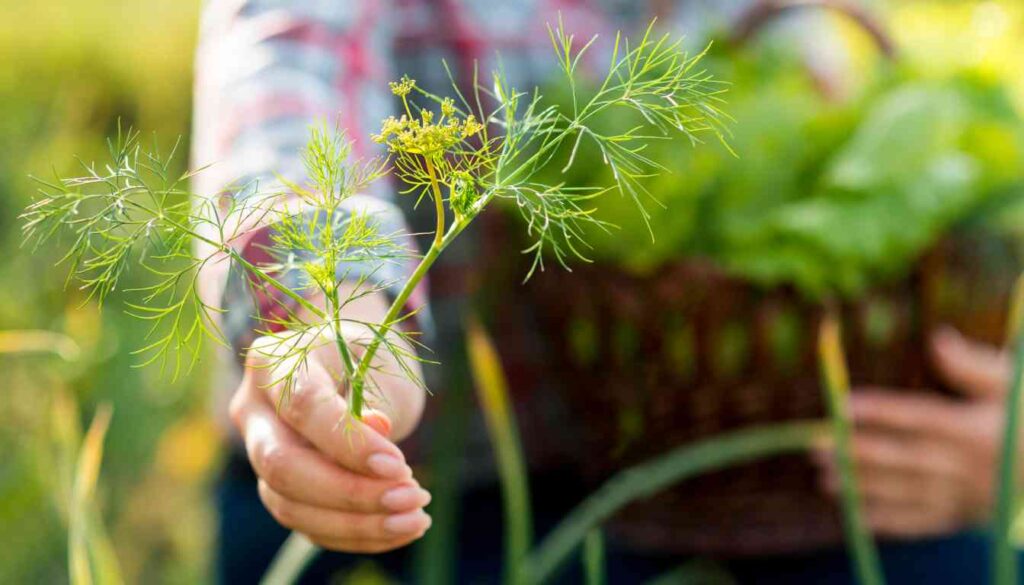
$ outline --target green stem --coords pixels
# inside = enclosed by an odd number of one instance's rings
[[[605,547],[603,535],[599,528],[595,528],[588,533],[585,539],[582,561],[586,585],[605,585],[606,581],[605,552]]]
[[[461,233],[468,223],[468,219],[455,222],[442,239],[434,241],[398,294],[395,298],[381,322],[380,330],[376,334],[373,341],[367,346],[366,350],[358,364],[355,375],[352,379],[352,388],[350,409],[353,415],[357,418],[361,417],[364,400],[364,392],[367,374],[377,351],[383,339],[390,331],[391,327],[399,318],[409,298],[438,257],[455,238]]]
[[[244,267],[248,271],[273,288],[284,294],[301,306],[320,318],[325,318],[326,314],[318,307],[302,296],[272,277],[256,266],[248,261],[230,245],[210,239],[192,229],[166,217],[162,218],[170,225],[194,238],[207,244],[225,254]]]
[[[732,432],[690,445],[683,446],[655,459],[620,472],[575,508],[541,543],[523,563],[529,583],[541,583],[551,578],[557,570],[582,543],[591,530],[629,503],[652,495],[680,481],[702,474],[765,457],[790,452],[807,450],[828,433],[828,426],[820,421],[787,423]]]
[[[320,549],[299,532],[292,532],[286,540],[275,556],[270,566],[261,579],[260,585],[291,585],[297,581],[306,567],[316,556]]]
[[[332,331],[336,347],[342,360],[345,371],[346,380],[352,380],[355,370],[355,365],[352,355],[344,338],[341,328],[341,305],[337,287],[334,287],[333,291],[327,297],[330,303],[333,317],[332,324]]]
[[[848,410],[849,380],[842,348],[838,322],[834,317],[828,317],[821,327],[820,350],[821,370],[827,406],[831,420],[837,466],[840,477],[840,495],[845,541],[852,557],[858,582],[862,585],[882,585],[885,581],[875,544],[870,531],[865,522],[859,494],[857,476],[851,453],[852,427]]]
[[[1012,524],[1015,516],[1018,468],[1018,440],[1020,429],[1020,414],[1022,390],[1022,374],[1024,374],[1024,336],[1018,334],[1014,344],[1013,378],[1006,400],[1005,424],[1004,428],[998,476],[994,518],[993,582],[999,585],[1012,585],[1017,583],[1018,567],[1017,553],[1011,538]]]
[[[424,157],[425,163],[431,184],[436,211],[436,225],[435,236],[433,242],[434,245],[439,245],[444,236],[445,222],[445,211],[443,203],[442,195],[433,164],[430,157]]]
[[[248,271],[275,289],[284,294],[294,301],[300,306],[306,309],[319,318],[326,318],[326,313],[307,299],[272,277],[248,261],[240,254],[227,246],[228,254]]]
[[[528,554],[533,540],[532,515],[527,471],[514,410],[510,400],[506,377],[498,353],[484,329],[475,319],[470,319],[467,324],[468,357],[480,406],[497,463],[504,511],[505,545],[505,584],[510,585],[525,585],[522,562]]]

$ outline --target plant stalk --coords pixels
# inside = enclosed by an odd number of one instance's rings
[[[882,585],[885,581],[874,540],[865,522],[859,494],[856,472],[851,453],[852,429],[848,409],[850,391],[848,374],[842,346],[838,321],[833,315],[827,315],[822,323],[819,341],[821,368],[827,406],[831,421],[837,467],[840,477],[841,504],[846,544],[852,557],[857,581],[863,585]]]
[[[341,304],[336,286],[328,297],[331,307],[333,317],[332,330],[336,347],[342,360],[345,370],[346,379],[351,380],[355,371],[355,364],[353,360],[351,352],[343,336],[341,322]]]
[[[192,237],[209,245],[230,257],[233,261],[237,262],[252,274],[256,276],[276,290],[287,296],[301,306],[319,317],[324,318],[325,313],[308,300],[271,276],[247,260],[237,251],[228,244],[217,242],[184,225],[170,219],[164,218],[169,224]]]
[[[1024,335],[1022,335],[1021,318],[1024,311],[1024,275],[1016,285],[1010,310],[1009,335],[1010,344],[1013,348],[1013,369],[1005,404],[1005,417],[999,467],[997,472],[996,493],[993,515],[994,538],[992,556],[993,583],[1000,585],[1013,585],[1017,583],[1019,571],[1017,551],[1012,540],[1012,527],[1015,516],[1019,468],[1019,457],[1020,413],[1022,396],[1024,389]]]
[[[275,556],[270,566],[261,579],[260,585],[291,585],[296,582],[306,567],[316,556],[319,552],[319,548],[300,533],[292,531]]]
[[[426,275],[428,271],[445,248],[463,231],[469,220],[463,220],[455,222],[440,241],[436,239],[395,298],[381,322],[381,327],[359,361],[355,375],[352,380],[352,388],[350,409],[353,415],[357,418],[361,417],[362,410],[364,403],[364,392],[367,373],[384,336],[388,334],[392,325],[400,316],[410,296]]]
[[[443,203],[442,194],[436,175],[434,166],[429,156],[424,158],[432,189],[435,206],[436,216],[436,223],[435,236],[433,241],[433,245],[439,245],[444,237],[445,221],[445,211]]]
[[[1020,414],[1022,390],[1022,374],[1024,374],[1024,339],[1019,335],[1014,346],[1013,376],[1006,400],[1005,422],[998,474],[997,490],[994,514],[995,537],[993,547],[993,578],[996,585],[1013,585],[1017,583],[1018,567],[1017,551],[1012,541],[1012,525],[1015,518],[1018,468],[1018,439],[1020,431]]]
[[[506,379],[499,356],[483,327],[476,319],[470,319],[467,324],[467,346],[469,361],[491,444],[496,458],[504,510],[505,536],[505,584],[510,585],[521,585],[525,584],[522,563],[529,552],[533,538],[532,515],[527,471],[513,406],[510,402]]]

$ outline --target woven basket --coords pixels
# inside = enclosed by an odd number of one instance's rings
[[[784,288],[765,290],[724,274],[708,262],[691,259],[668,264],[651,276],[634,276],[614,266],[597,264],[538,272],[524,287],[508,286],[526,268],[521,261],[492,255],[481,292],[507,310],[495,318],[491,328],[507,362],[514,363],[523,339],[537,339],[546,357],[533,374],[552,383],[580,431],[575,462],[592,488],[620,469],[684,444],[753,425],[825,417],[825,409],[817,370],[816,337],[823,308]],[[948,394],[927,360],[926,332],[946,323],[983,342],[1001,344],[1010,289],[1021,263],[1013,243],[976,233],[952,235],[921,259],[912,275],[840,307],[852,383]],[[816,470],[805,456],[782,456],[700,477],[628,508],[614,519],[609,528],[630,546],[668,552],[738,556],[804,551],[840,542],[839,510],[818,489]],[[487,232],[497,240],[510,233],[492,221]]]

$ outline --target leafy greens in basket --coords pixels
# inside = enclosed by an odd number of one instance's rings
[[[980,215],[995,221],[1024,190],[1024,125],[1000,83],[966,72],[950,79],[920,79],[905,68],[887,75],[857,98],[840,103],[825,100],[800,65],[770,56],[755,57],[720,52],[709,60],[710,67],[734,80],[730,93],[730,113],[736,121],[730,143],[737,155],[722,145],[693,150],[680,138],[656,141],[646,151],[646,156],[671,171],[650,176],[643,183],[657,203],[648,203],[650,230],[642,229],[642,219],[628,213],[629,202],[611,196],[600,203],[596,218],[622,227],[590,235],[590,259],[616,264],[643,274],[680,257],[704,256],[731,273],[764,286],[787,285],[812,298],[835,293],[850,296],[906,272],[924,252],[958,224]],[[591,185],[606,181],[606,167],[576,168],[568,184]],[[608,132],[636,125],[636,117],[621,109],[603,120]]]

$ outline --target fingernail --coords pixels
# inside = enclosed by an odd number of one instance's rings
[[[430,518],[426,513],[421,510],[400,514],[393,515],[386,518],[383,523],[384,530],[392,534],[406,534],[423,530],[425,524],[428,528],[430,524]]]
[[[389,436],[392,428],[390,418],[386,414],[375,409],[368,409],[364,413],[363,421],[378,433],[385,437]]]
[[[380,477],[390,479],[399,479],[411,472],[406,464],[401,460],[393,455],[385,453],[377,453],[367,457],[367,465],[372,472]]]
[[[413,486],[404,486],[389,490],[383,494],[380,501],[382,506],[395,511],[406,510],[415,507],[421,508],[427,505],[430,501],[430,493],[421,488]]]

